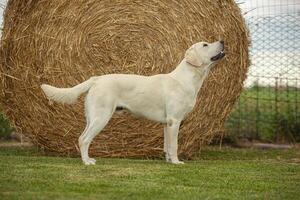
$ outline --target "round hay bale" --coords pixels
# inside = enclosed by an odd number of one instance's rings
[[[193,112],[189,114],[181,127],[179,135],[179,153],[183,156],[191,157],[195,153],[199,151],[200,147],[222,132],[224,123],[241,91],[249,64],[248,55],[248,32],[243,18],[238,7],[233,0],[224,1],[174,0],[163,1],[151,0],[147,1],[139,0],[135,1],[123,0],[116,1],[106,0],[102,1],[92,0],[85,1],[37,0],[10,0],[5,11],[4,26],[1,44],[1,105],[6,114],[18,131],[31,138],[34,143],[45,149],[62,154],[73,155],[79,155],[77,144],[78,138],[84,129],[85,123],[83,97],[75,105],[50,104],[39,87],[43,83],[61,87],[68,87],[73,86],[93,76],[114,73],[132,73],[144,75],[152,75],[160,73],[167,73],[173,70],[182,59],[187,48],[198,41],[213,41],[223,38],[226,44],[226,57],[215,67],[204,84]],[[163,141],[163,125],[144,119],[137,118],[128,113],[119,115],[114,115],[109,123],[93,142],[90,149],[90,153],[95,156],[112,157],[146,157],[158,156],[162,154]]]

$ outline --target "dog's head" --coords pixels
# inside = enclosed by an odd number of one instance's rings
[[[188,63],[198,67],[202,66],[206,66],[211,64],[217,61],[222,59],[225,55],[224,50],[224,41],[217,41],[213,43],[204,42],[200,42],[193,45],[187,50],[185,54],[185,58]]]

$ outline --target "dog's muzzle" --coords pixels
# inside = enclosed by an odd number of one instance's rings
[[[211,58],[211,61],[216,61],[221,59],[225,56],[224,49],[224,41],[219,42],[222,44],[222,50],[216,55]]]
[[[211,58],[211,61],[216,61],[222,59],[225,55],[224,51],[223,50],[215,56]]]

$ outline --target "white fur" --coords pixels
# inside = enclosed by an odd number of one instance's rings
[[[79,138],[79,143],[82,159],[85,165],[95,164],[95,159],[89,158],[88,153],[89,146],[94,137],[102,130],[111,118],[117,107],[122,107],[132,112],[132,113],[164,124],[164,149],[167,161],[176,164],[184,163],[178,160],[177,152],[178,146],[177,142],[179,127],[181,122],[184,118],[193,108],[196,102],[197,95],[214,62],[210,59],[222,51],[224,46],[221,42],[209,43],[200,42],[195,44],[186,52],[185,57],[175,70],[167,74],[160,74],[152,76],[146,76],[122,74],[113,74],[93,77],[82,83],[71,88],[58,88],[44,84],[41,86],[47,97],[52,100],[63,103],[71,103],[75,102],[79,95],[88,91],[85,102],[85,109],[87,120],[87,124],[85,130]]]
[[[57,102],[62,103],[70,104],[75,103],[77,99],[80,95],[81,94],[89,90],[92,85],[93,85],[95,78],[96,77],[91,77],[90,79],[82,83],[71,88],[57,88],[46,84],[42,84],[41,87],[48,98]]]

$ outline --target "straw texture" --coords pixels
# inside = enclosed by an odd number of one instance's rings
[[[83,99],[71,106],[48,102],[40,88],[41,83],[45,83],[60,87],[68,87],[73,86],[93,76],[114,73],[131,73],[149,75],[171,72],[182,59],[186,49],[194,43],[201,41],[213,41],[224,38],[226,46],[226,57],[214,69],[204,84],[193,112],[189,114],[181,127],[179,137],[179,151],[181,155],[190,158],[215,136],[223,132],[223,125],[241,91],[249,64],[248,53],[248,32],[238,7],[233,0],[218,1],[200,0],[150,0],[146,1],[142,0],[76,0],[72,1],[56,0],[10,0],[5,11],[4,26],[0,49],[1,107],[18,131],[31,138],[35,144],[47,150],[64,155],[79,155],[77,141],[85,126]],[[91,155],[106,157],[150,157],[162,155],[163,139],[163,128],[161,124],[137,118],[128,113],[115,114],[107,126],[94,140],[90,149]]]

